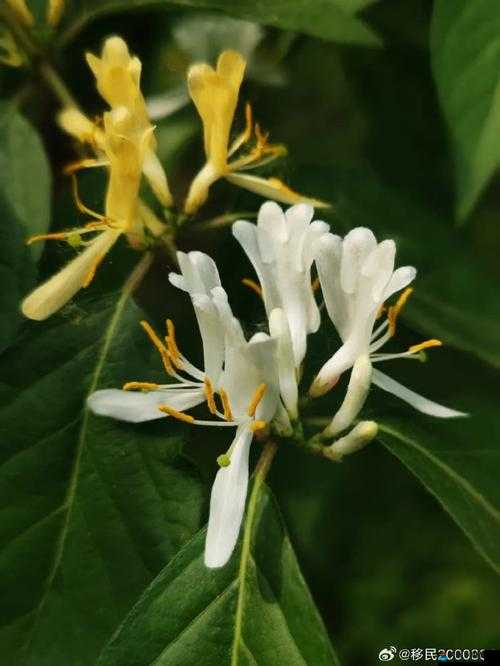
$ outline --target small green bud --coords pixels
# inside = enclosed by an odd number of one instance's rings
[[[230,459],[229,455],[225,454],[220,454],[222,455],[218,456],[217,461],[218,465],[222,468],[224,467],[228,467],[230,464]]]
[[[71,247],[76,248],[82,245],[82,238],[80,234],[76,233],[73,233],[68,235],[66,240]]]

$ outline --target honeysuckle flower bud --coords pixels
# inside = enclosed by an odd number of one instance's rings
[[[26,57],[23,52],[19,49],[18,45],[13,36],[10,30],[0,25],[0,63],[4,64],[11,67],[20,67],[25,63]]]
[[[266,136],[261,131],[258,125],[254,126],[250,105],[246,106],[246,128],[230,145],[229,141],[231,129],[246,66],[246,61],[241,54],[233,50],[226,50],[221,53],[218,59],[216,69],[205,63],[193,65],[188,72],[188,85],[189,93],[197,109],[203,124],[206,163],[191,183],[185,205],[186,214],[194,214],[206,200],[211,185],[222,177],[235,184],[267,197],[287,203],[296,203],[300,201],[308,201],[317,206],[328,206],[323,202],[303,197],[286,186],[276,178],[263,178],[247,174],[246,169],[259,167],[286,153],[284,146],[269,144]],[[246,154],[230,159],[255,136],[255,145]]]
[[[53,27],[57,26],[60,20],[63,13],[65,4],[65,0],[48,0],[47,8],[46,13],[46,19],[47,23]]]
[[[363,355],[358,357],[354,363],[345,397],[342,404],[329,425],[325,429],[321,436],[325,438],[331,438],[336,436],[350,426],[358,415],[364,404],[368,394],[372,379],[372,366],[368,355]]]
[[[323,221],[313,221],[314,209],[309,204],[298,204],[290,208],[284,213],[278,204],[266,201],[260,208],[256,225],[246,221],[238,221],[233,224],[233,234],[245,251],[258,276],[268,317],[275,308],[282,309],[287,320],[291,336],[296,369],[300,366],[305,356],[307,335],[318,330],[320,323],[320,315],[314,296],[311,281],[311,266],[317,254],[321,239],[328,234],[329,226]]]
[[[26,317],[37,320],[44,320],[59,309],[73,297],[80,288],[88,286],[92,280],[98,266],[121,234],[126,234],[131,244],[139,244],[143,235],[138,206],[138,197],[144,153],[149,131],[138,132],[132,117],[125,107],[119,107],[104,115],[103,147],[109,167],[109,176],[104,215],[92,214],[98,219],[83,227],[41,236],[34,236],[29,242],[44,239],[59,239],[86,245],[86,249],[82,252],[58,273],[33,291],[23,302],[21,308]],[[95,234],[94,238],[86,242],[81,239],[89,234]],[[92,212],[85,208],[84,212]]]
[[[344,456],[349,455],[361,449],[369,443],[376,437],[378,430],[378,426],[376,422],[372,421],[361,421],[346,435],[338,439],[331,445],[323,450],[323,455],[331,460],[335,462],[341,462]]]
[[[310,394],[314,397],[324,394],[334,386],[342,373],[351,368],[359,357],[368,356],[371,364],[397,358],[416,358],[423,349],[441,345],[439,340],[429,340],[413,346],[406,352],[395,354],[384,354],[378,353],[382,346],[395,334],[397,317],[411,292],[407,287],[416,277],[416,269],[408,265],[394,270],[396,248],[393,240],[384,240],[378,244],[371,230],[364,228],[355,228],[343,239],[330,233],[320,240],[318,256],[316,263],[327,311],[343,342],[339,350],[324,364],[310,388]],[[372,372],[372,383],[393,393],[420,411],[434,416],[445,417],[465,416],[462,412],[455,411],[421,397],[388,378],[378,370]],[[396,304],[389,307],[384,321],[374,330],[375,322],[383,311],[385,301],[401,289],[405,289]]]
[[[29,9],[26,0],[5,0],[7,5],[13,12],[20,23],[28,27],[32,27],[34,23],[34,19],[33,15]]]

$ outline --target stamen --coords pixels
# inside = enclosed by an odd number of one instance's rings
[[[97,270],[99,266],[104,258],[105,254],[101,254],[96,257],[92,266],[85,277],[82,283],[82,288],[87,288],[91,283],[95,276]]]
[[[267,389],[267,385],[265,383],[261,383],[257,388],[253,395],[249,404],[247,412],[248,416],[253,417],[255,416],[256,410],[264,395]]]
[[[105,166],[109,164],[107,160],[101,161],[91,158],[85,158],[80,160],[72,162],[66,165],[63,170],[63,175],[72,175],[81,169],[99,167]]]
[[[94,211],[86,206],[81,200],[79,196],[77,179],[74,173],[71,173],[72,187],[73,196],[75,200],[75,203],[79,211],[90,216],[102,221],[106,220],[105,216]]]
[[[435,339],[430,339],[413,346],[409,347],[408,351],[411,353],[417,353],[425,349],[435,347],[442,346],[442,341]]]
[[[165,370],[169,375],[173,376],[176,374],[169,355],[168,351],[162,341],[148,322],[143,319],[140,324],[146,332],[154,346],[156,347],[161,356]]]
[[[26,245],[30,245],[35,242],[43,240],[64,240],[67,236],[67,232],[57,232],[53,233],[35,235],[30,237],[26,240]]]
[[[230,147],[228,153],[228,157],[231,157],[239,148],[250,140],[252,135],[253,127],[253,117],[251,105],[248,103],[246,103],[245,108],[245,122],[246,120],[245,128],[241,134],[236,138]]]
[[[389,307],[387,317],[388,318],[390,335],[393,336],[396,330],[396,325],[397,319],[400,313],[414,289],[408,286],[402,293],[395,304],[395,305]]]
[[[383,303],[379,308],[376,315],[376,320],[378,320],[387,310],[387,308]]]
[[[253,432],[255,432],[259,431],[263,429],[267,426],[267,422],[262,420],[255,420],[249,425],[249,429]]]
[[[167,405],[161,405],[157,408],[162,412],[166,414],[183,422],[189,423],[191,424],[195,420],[193,416],[186,414],[171,407]]]
[[[246,278],[242,279],[242,284],[249,288],[262,298],[263,294],[262,289],[258,283],[253,280],[249,278]]]
[[[139,390],[148,391],[158,389],[159,385],[155,383],[135,381],[131,381],[124,384],[122,390],[128,391],[135,390]]]
[[[217,413],[217,408],[214,397],[214,392],[212,384],[209,378],[206,376],[204,379],[204,391],[207,401],[207,405],[209,410],[211,414],[216,415]]]
[[[233,416],[230,403],[229,398],[225,390],[222,387],[219,391],[223,405],[223,409],[224,417],[227,421],[233,421]]]
[[[180,360],[181,355],[178,347],[176,342],[175,331],[175,327],[171,319],[167,319],[166,322],[168,335],[166,336],[165,340],[167,344],[170,356],[172,361],[177,367],[182,368],[182,364]]]

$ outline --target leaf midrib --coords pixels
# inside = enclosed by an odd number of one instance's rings
[[[62,560],[76,493],[82,456],[85,444],[89,419],[89,409],[85,406],[83,410],[82,422],[71,475],[68,485],[68,489],[63,504],[66,508],[66,514],[54,552],[53,564],[49,571],[46,581],[44,592],[37,606],[34,610],[32,625],[24,648],[27,660],[36,629],[38,620],[48,598]],[[111,346],[112,340],[125,306],[135,286],[131,283],[124,287],[115,307],[108,326],[102,340],[102,345],[87,393],[88,396],[96,389],[109,351]]]

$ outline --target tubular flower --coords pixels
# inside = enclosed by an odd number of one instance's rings
[[[105,41],[100,58],[90,53],[86,53],[86,60],[95,77],[98,91],[112,109],[125,107],[128,111],[137,133],[146,137],[142,170],[152,189],[161,204],[167,207],[172,205],[172,199],[164,170],[156,154],[156,140],[154,136],[154,127],[150,122],[147,112],[145,101],[140,88],[141,62],[136,56],[131,56],[124,40],[117,36],[112,36]],[[104,151],[103,134],[99,127],[75,108],[67,108],[60,113],[59,121],[63,129],[84,143],[89,143],[97,152],[99,156]]]
[[[294,355],[295,367],[299,368],[305,356],[307,334],[318,331],[320,323],[320,314],[314,296],[311,281],[311,266],[316,257],[321,239],[328,234],[329,226],[323,221],[313,221],[314,209],[309,204],[298,204],[290,208],[284,213],[278,204],[266,201],[260,208],[256,225],[246,221],[236,221],[232,228],[233,234],[244,250],[252,264],[258,277],[268,318],[274,308],[281,308],[286,318],[291,336]]]
[[[437,340],[429,340],[413,346],[403,353],[380,353],[380,349],[395,334],[398,315],[412,290],[407,288],[416,276],[416,269],[408,265],[394,270],[396,248],[393,240],[384,240],[378,244],[371,230],[364,228],[356,228],[347,234],[344,239],[330,233],[321,239],[317,261],[318,273],[328,313],[343,342],[339,350],[324,364],[309,390],[312,396],[322,395],[334,386],[342,373],[354,366],[345,400],[336,416],[325,432],[326,436],[334,436],[349,425],[362,407],[371,383],[401,398],[423,413],[444,418],[464,415],[427,399],[408,389],[379,371],[372,368],[372,364],[398,358],[418,358],[422,350],[442,344]],[[375,322],[383,311],[385,301],[401,289],[405,289],[396,303],[387,309],[387,315],[382,323],[375,327]]]
[[[204,370],[197,368],[184,357],[178,347],[172,322],[168,321],[165,343],[145,321],[143,326],[161,355],[165,370],[176,382],[162,385],[145,382],[128,382],[122,390],[100,390],[89,396],[88,405],[95,413],[128,421],[139,422],[170,416],[194,425],[232,426],[236,428],[235,437],[227,453],[219,458],[220,469],[216,477],[212,491],[205,560],[208,567],[222,567],[230,557],[237,539],[243,515],[248,483],[248,465],[249,449],[254,432],[263,429],[276,418],[286,421],[280,401],[279,382],[276,353],[277,341],[264,333],[258,333],[247,342],[238,320],[233,316],[215,264],[207,255],[199,252],[178,253],[181,274],[171,274],[170,279],[173,284],[189,293],[194,307],[203,344]],[[209,413],[219,420],[200,420],[182,411],[206,402]]]
[[[188,85],[189,93],[197,109],[203,124],[206,163],[192,182],[185,204],[185,214],[193,214],[206,201],[210,186],[219,179],[224,178],[236,185],[270,198],[287,203],[296,203],[300,201],[308,201],[317,206],[327,206],[328,204],[304,197],[289,188],[276,178],[267,179],[245,173],[246,170],[256,168],[268,163],[286,153],[284,146],[268,144],[268,135],[262,133],[257,123],[254,127],[250,105],[246,106],[246,128],[230,145],[229,139],[240,90],[246,66],[246,62],[242,55],[232,49],[221,52],[215,70],[206,63],[192,65],[188,72]],[[240,153],[241,148],[249,143],[254,137],[255,145],[245,153]]]
[[[85,249],[59,272],[32,292],[22,303],[22,312],[26,317],[37,320],[44,320],[59,309],[71,299],[80,288],[88,286],[92,280],[98,266],[121,234],[126,234],[131,244],[138,245],[142,238],[142,226],[138,209],[138,195],[145,148],[150,130],[138,133],[133,120],[125,106],[104,114],[103,148],[109,168],[109,174],[104,215],[97,214],[87,208],[77,200],[82,211],[93,216],[94,220],[83,227],[41,236],[33,236],[28,243],[44,239],[65,240],[74,246],[85,245]],[[87,242],[81,239],[91,233],[94,237]]]

